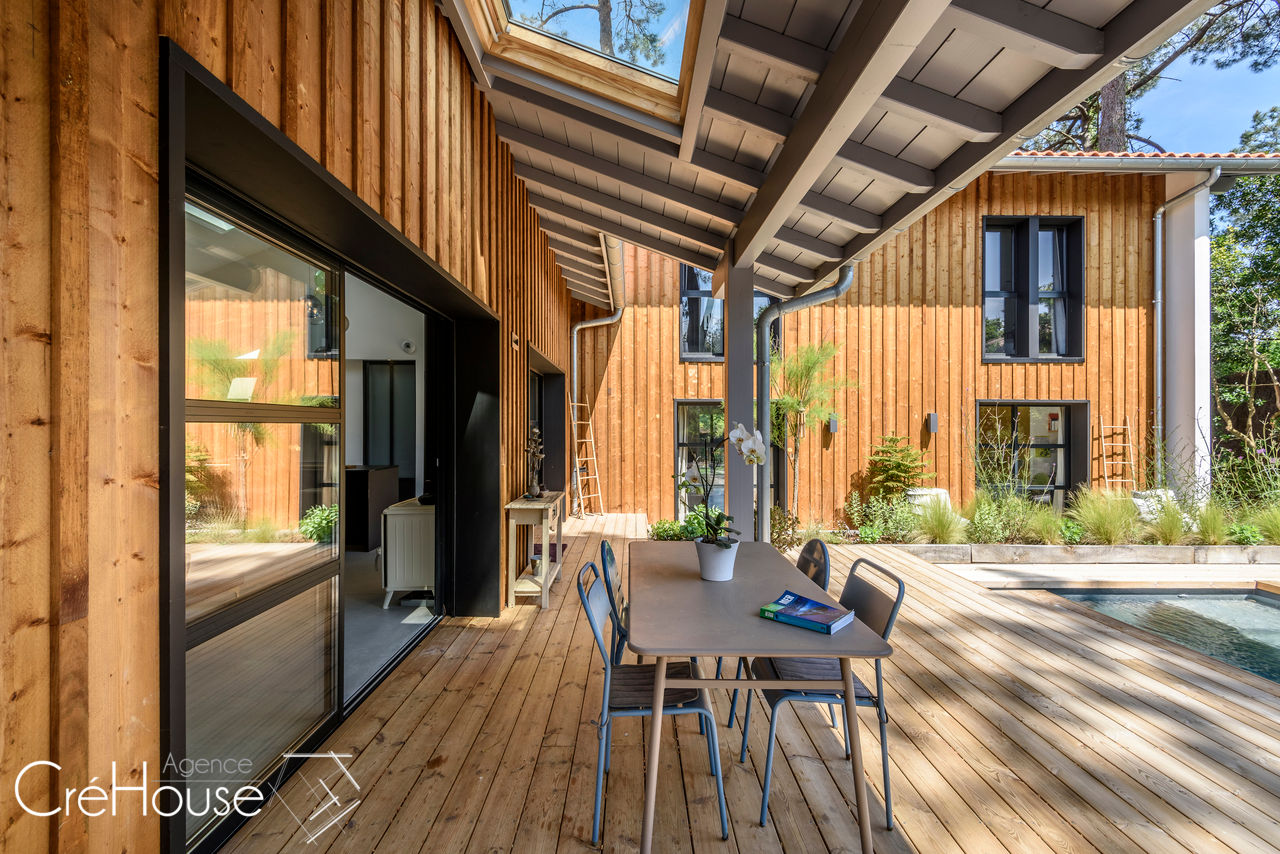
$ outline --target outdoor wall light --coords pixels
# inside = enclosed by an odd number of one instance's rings
[[[938,431],[938,417],[937,413],[928,413],[926,417],[926,422],[927,432],[931,434],[936,434]]]
[[[828,422],[828,429],[829,433],[834,434],[838,432],[839,424],[837,416],[831,416]]]

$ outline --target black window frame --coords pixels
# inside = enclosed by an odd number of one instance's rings
[[[709,279],[704,283],[701,276],[710,274],[688,264],[681,264],[679,270],[679,289],[681,320],[680,332],[677,343],[679,362],[719,363],[724,361],[724,321],[723,300],[714,297]],[[687,303],[689,299],[712,300],[720,306],[721,337],[719,353],[701,351],[686,351],[687,329],[684,322],[687,310]]]
[[[979,348],[982,363],[1079,363],[1084,361],[1085,345],[1084,309],[1087,286],[1085,278],[1084,218],[1063,216],[987,216],[983,218]],[[1064,287],[1054,291],[1041,291],[1035,274],[1039,269],[1039,233],[1049,229],[1057,231],[1062,249],[1061,259]],[[1040,303],[1042,299],[1062,300],[1066,354],[1042,353],[1039,348]],[[1012,345],[1006,343],[1005,353],[988,353],[986,330],[988,300],[1004,300],[1006,333],[1012,316]],[[994,262],[1001,265],[1001,285],[1009,284],[1009,289],[991,290],[987,288],[988,272],[993,261],[987,254],[987,235],[995,230],[1010,235],[1010,251]]]
[[[680,466],[682,450],[700,450],[702,446],[701,442],[692,440],[686,437],[682,439],[681,430],[681,407],[719,407],[724,422],[722,426],[723,433],[720,439],[728,433],[727,411],[725,401],[719,398],[678,398],[673,401],[673,443],[674,457],[672,461],[677,477],[673,479],[673,487],[675,494],[675,517],[677,521],[684,521],[686,509],[682,503],[678,485],[679,477],[685,470]],[[724,448],[722,445],[714,454],[720,467],[720,476],[723,485],[724,471]]]
[[[1030,489],[1031,494],[1047,492],[1062,492],[1064,499],[1073,491],[1092,482],[1090,413],[1092,405],[1087,399],[976,399],[973,413],[974,443],[977,449],[995,446],[982,442],[982,414],[985,407],[1011,407],[1010,419],[1016,454],[1019,446],[1033,450],[1039,448],[1062,449],[1064,474],[1059,475],[1065,482],[1061,485],[1036,485]],[[1044,408],[1058,408],[1062,411],[1064,436],[1063,441],[1052,443],[1027,442],[1024,446],[1016,442],[1017,409]],[[1009,485],[1015,485],[1018,479],[1012,472]]]

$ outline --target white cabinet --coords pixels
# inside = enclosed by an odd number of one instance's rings
[[[422,505],[415,498],[399,502],[386,508],[382,515],[382,581],[385,592],[384,609],[388,607],[392,597],[397,591],[412,591],[430,589],[435,586],[435,556],[436,510],[434,505]]]

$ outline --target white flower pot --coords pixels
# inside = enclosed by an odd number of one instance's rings
[[[727,549],[714,544],[695,539],[694,543],[697,553],[701,576],[703,580],[720,582],[732,580],[737,551],[739,544],[736,540]]]

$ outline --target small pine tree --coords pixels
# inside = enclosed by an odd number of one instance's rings
[[[868,465],[868,477],[871,494],[891,500],[900,496],[908,489],[918,487],[925,479],[935,477],[934,473],[926,471],[925,455],[923,451],[910,445],[907,438],[890,434],[881,437],[879,444],[873,446]]]

